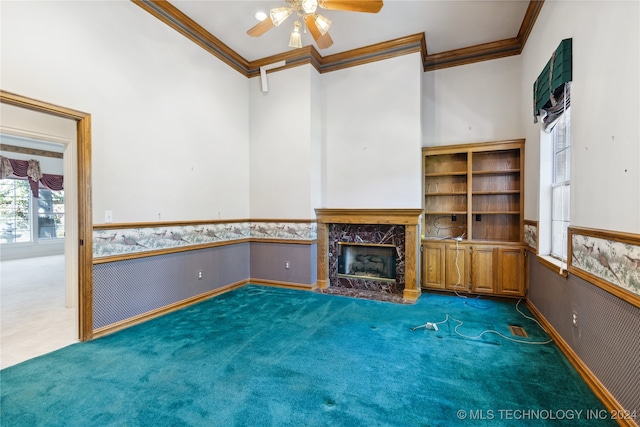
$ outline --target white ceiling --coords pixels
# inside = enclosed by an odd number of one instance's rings
[[[385,0],[381,11],[376,14],[317,9],[319,13],[333,21],[330,33],[334,43],[329,49],[318,50],[323,57],[365,46],[419,33],[425,33],[428,54],[439,53],[455,49],[516,37],[530,0]],[[285,0],[231,1],[209,0],[169,0],[169,2],[249,62],[291,50],[286,46],[296,18],[292,15],[282,24],[258,38],[248,36],[245,31],[257,24],[254,14],[260,10],[267,13],[272,8],[284,6]],[[311,34],[303,34],[303,45],[314,44]]]

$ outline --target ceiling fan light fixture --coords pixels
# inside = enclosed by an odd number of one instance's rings
[[[265,12],[261,11],[257,11],[254,16],[256,20],[260,21],[260,22],[264,21],[267,17],[268,16]]]
[[[300,22],[296,21],[294,24],[294,28],[290,36],[290,38],[288,46],[294,48],[302,48],[301,35],[299,31],[301,26]]]
[[[315,13],[316,10],[318,5],[318,1],[316,0],[302,0],[301,4],[302,8],[306,14],[311,14]]]
[[[281,7],[279,8],[275,8],[270,10],[270,17],[272,21],[275,26],[279,26],[282,22],[292,14],[293,9],[286,7]]]
[[[332,23],[333,22],[321,15],[315,15],[314,19],[317,27],[321,34],[324,35],[327,33]]]
[[[301,33],[300,29],[304,27],[304,34],[308,30],[319,49],[326,49],[333,45],[333,39],[329,34],[329,30],[332,24],[331,20],[317,13],[318,8],[330,10],[373,13],[378,13],[383,5],[383,0],[282,0],[286,6],[270,9],[267,18],[255,25],[246,32],[250,37],[258,37],[275,27],[279,26],[292,14],[296,14],[293,30],[290,35],[289,46],[295,48],[302,47]]]

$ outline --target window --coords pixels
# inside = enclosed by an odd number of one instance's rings
[[[31,241],[31,222],[30,218],[31,206],[31,191],[28,182],[24,180],[4,179],[0,181],[0,241],[4,243],[19,242],[27,242]]]
[[[39,192],[39,199],[37,199],[38,210],[37,214],[38,228],[38,239],[49,239],[64,238],[64,198],[63,191],[55,191],[41,188]]]
[[[64,238],[64,192],[39,188],[39,198],[33,198],[29,184],[27,180],[13,179],[1,179],[0,184],[0,243],[17,243]]]
[[[559,119],[557,123],[553,128],[551,132],[552,144],[552,168],[551,191],[551,255],[566,262],[567,256],[567,229],[569,225],[570,217],[570,149],[571,145],[570,136],[571,125],[570,114],[570,109],[567,109]]]

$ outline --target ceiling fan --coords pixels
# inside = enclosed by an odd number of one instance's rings
[[[247,31],[247,34],[253,37],[259,37],[270,29],[278,26],[291,15],[295,12],[298,18],[294,23],[294,27],[290,37],[289,46],[298,48],[302,47],[300,30],[302,21],[311,34],[320,50],[330,47],[333,43],[328,31],[331,24],[330,20],[316,12],[318,7],[328,10],[334,10],[358,12],[376,13],[380,11],[383,5],[383,0],[285,0],[287,6],[271,9],[269,15],[262,21]]]

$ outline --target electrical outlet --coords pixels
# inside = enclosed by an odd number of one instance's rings
[[[572,325],[575,327],[579,326],[578,325],[578,315],[576,311],[573,311],[572,314]]]
[[[290,269],[290,261],[285,261],[285,269]]]
[[[201,280],[203,277],[203,272],[202,270],[198,270],[197,272],[197,276],[198,280]]]
[[[112,223],[113,221],[113,214],[111,210],[106,210],[105,213],[105,223]]]

